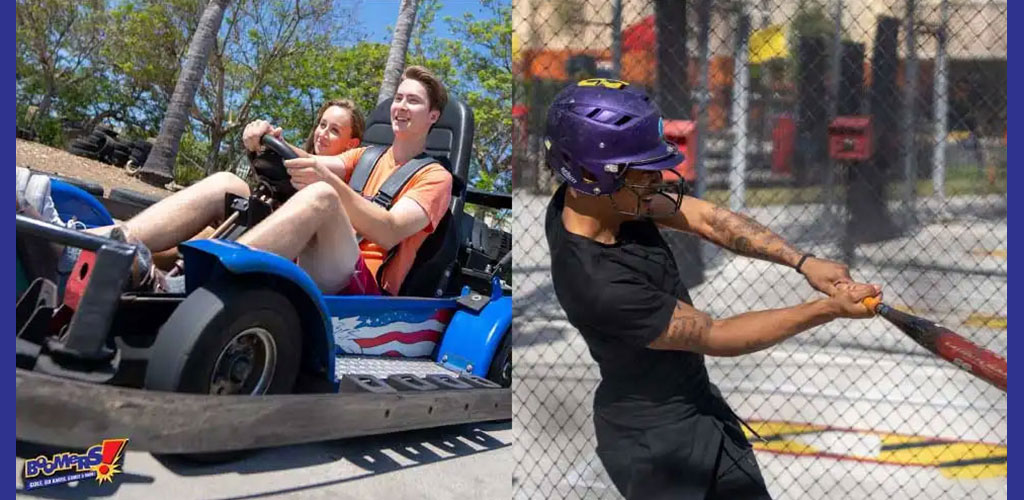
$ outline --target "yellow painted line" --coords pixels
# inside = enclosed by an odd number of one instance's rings
[[[774,435],[803,433],[811,431],[822,431],[826,429],[826,426],[801,423],[794,423],[774,421],[758,421],[756,422],[747,422],[747,424],[763,437]],[[749,438],[754,436],[748,429],[744,428],[744,431]]]
[[[820,450],[806,444],[790,439],[772,438],[775,436],[804,434],[810,432],[822,432],[826,427],[818,425],[783,422],[747,422],[760,436],[771,440],[766,443],[760,440],[745,427],[743,430],[748,439],[753,441],[755,449],[773,452],[800,454],[809,454],[818,453]]]
[[[766,443],[755,441],[752,446],[758,450],[773,452],[807,455],[820,453],[822,450],[816,448],[809,445],[792,440],[774,440]]]
[[[982,249],[973,249],[970,253],[977,256],[988,257],[995,257],[1005,259],[1007,258],[1007,250],[1003,249],[990,250]]]
[[[904,435],[890,434],[892,435],[885,435],[882,441],[883,446],[906,444],[912,444],[921,443],[929,441],[929,438],[920,436]]]
[[[1008,471],[1007,462],[999,464],[986,464],[965,466],[949,467],[942,467],[940,470],[944,477],[952,479],[987,479],[992,478],[1007,477]]]
[[[996,329],[1007,330],[1007,318],[999,315],[988,315],[975,313],[970,315],[963,323],[966,326],[972,326]]]
[[[891,461],[914,465],[938,465],[944,463],[984,458],[989,458],[995,456],[1005,456],[1007,447],[1003,446],[981,443],[970,443],[954,442],[951,443],[925,445],[920,447],[893,450],[882,450],[877,458],[884,461]],[[883,437],[883,447],[887,446],[887,439]]]
[[[756,450],[793,455],[905,466],[933,467],[938,468],[944,477],[952,479],[975,479],[1007,477],[1007,446],[998,444],[942,440],[923,436],[887,433],[867,430],[837,429],[822,425],[777,421],[749,421],[749,425],[761,435],[770,439],[767,443],[760,441],[749,430],[743,429]],[[813,446],[805,442],[824,432],[843,433],[881,438],[877,453],[863,454],[846,453],[841,449],[829,450],[827,446]],[[823,440],[817,439],[816,443],[821,444]]]

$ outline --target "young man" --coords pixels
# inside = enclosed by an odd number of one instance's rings
[[[586,80],[561,91],[549,109],[545,142],[547,164],[565,180],[549,204],[546,223],[554,290],[570,322],[581,332],[603,377],[595,394],[594,417],[598,455],[618,490],[628,499],[769,498],[752,450],[739,425],[739,421],[708,377],[703,355],[734,356],[762,350],[796,334],[840,317],[861,318],[873,315],[859,300],[881,293],[876,286],[853,283],[843,265],[804,254],[754,220],[683,194],[683,183],[673,169],[683,158],[664,138],[660,113],[647,95],[622,81]],[[796,268],[812,286],[830,297],[796,306],[717,319],[695,308],[679,275],[673,255],[658,231],[658,226],[691,232],[740,254]]]

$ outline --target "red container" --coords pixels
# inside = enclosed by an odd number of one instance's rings
[[[676,144],[680,151],[684,156],[683,162],[676,166],[675,170],[689,182],[696,182],[696,173],[695,169],[696,161],[696,139],[697,135],[696,122],[689,120],[664,120],[664,135],[666,139]]]
[[[796,132],[795,122],[791,116],[787,115],[781,115],[776,120],[775,125],[772,131],[772,157],[771,170],[773,174],[788,175],[792,174],[792,162],[793,158]]]
[[[834,119],[829,127],[828,133],[829,139],[829,152],[832,159],[845,161],[865,161],[871,158],[872,152],[872,131],[871,120],[869,116],[839,116]]]

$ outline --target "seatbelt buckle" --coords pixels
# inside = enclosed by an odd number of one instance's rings
[[[394,199],[391,195],[383,192],[378,192],[371,201],[385,207],[390,207]]]

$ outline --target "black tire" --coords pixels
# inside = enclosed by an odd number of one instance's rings
[[[50,177],[75,186],[84,190],[93,196],[102,197],[104,193],[104,189],[101,185],[94,182],[87,181],[50,174],[45,174],[50,176]]]
[[[108,162],[109,164],[109,156],[113,153],[115,146],[117,143],[115,139],[107,139],[103,146],[102,146],[98,152],[98,155],[101,161]]]
[[[144,165],[148,157],[148,153],[134,148],[131,152],[130,157],[136,164],[140,165]]]
[[[99,160],[99,155],[97,152],[83,149],[72,146],[67,151],[74,155],[94,160]]]
[[[124,167],[127,162],[129,158],[129,155],[115,150],[109,157],[110,163],[118,167]]]
[[[261,341],[272,340],[270,344],[276,352],[273,372],[263,388],[253,388],[257,393],[274,394],[286,393],[292,390],[299,370],[301,347],[300,321],[294,307],[289,300],[279,293],[267,288],[253,288],[220,281],[199,287],[179,305],[161,328],[151,350],[145,382],[146,389],[190,393],[209,394],[215,390],[212,377],[222,352],[237,336],[253,329],[263,329],[251,335],[262,336]]]
[[[82,136],[75,140],[83,144],[88,145],[88,147],[95,151],[99,151],[107,143],[107,137],[101,134],[92,133],[92,134]]]
[[[511,326],[505,332],[489,368],[488,373],[486,378],[506,388],[511,387],[512,369],[512,357]]]
[[[74,149],[95,153],[99,151],[99,149],[96,145],[95,141],[88,141],[80,138],[72,141],[69,146],[69,150]]]
[[[137,149],[143,153],[143,154],[148,155],[151,151],[153,146],[150,142],[143,140],[137,140],[139,141],[134,141],[129,144],[133,149]]]
[[[125,155],[126,157],[131,154],[131,146],[125,143],[117,142],[114,147],[115,152]]]
[[[95,131],[103,134],[111,138],[116,138],[118,135],[116,131],[110,127],[106,125],[98,125],[95,127]]]
[[[294,307],[283,295],[266,288],[249,288],[220,281],[199,288],[189,295],[176,309],[160,329],[151,351],[146,371],[145,389],[202,394],[218,393],[213,380],[222,356],[238,337],[260,329],[269,335],[276,350],[276,362],[263,394],[279,394],[291,392],[297,379],[301,358],[301,325]],[[235,460],[247,454],[249,450],[173,455],[179,458],[195,462],[218,463]],[[245,394],[252,374],[247,374],[238,394]]]
[[[130,204],[144,208],[146,208],[160,201],[160,198],[159,198],[123,188],[113,188],[110,193],[110,199]]]

